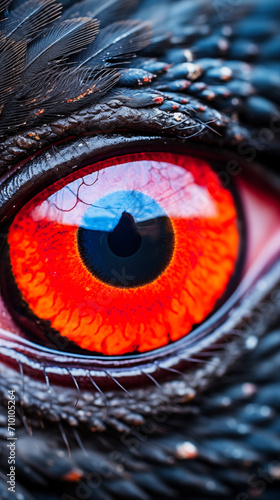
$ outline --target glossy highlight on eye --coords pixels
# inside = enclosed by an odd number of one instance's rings
[[[19,211],[10,227],[8,236],[9,252],[12,275],[22,302],[37,324],[45,323],[46,327],[71,341],[81,349],[106,355],[118,355],[150,351],[182,338],[209,315],[225,292],[234,272],[239,252],[240,241],[237,212],[231,192],[222,187],[218,176],[207,161],[185,155],[168,153],[138,153],[109,159],[83,168],[45,190],[30,201]]]

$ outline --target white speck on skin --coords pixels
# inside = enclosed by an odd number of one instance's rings
[[[221,77],[223,81],[228,81],[232,76],[232,70],[228,67],[224,66],[226,67],[221,68]]]
[[[181,113],[174,113],[174,119],[178,122],[180,122],[182,120],[182,116]]]
[[[265,405],[263,405],[260,410],[260,412],[261,416],[266,417],[267,417],[271,415],[271,408]]]
[[[228,397],[224,397],[222,400],[222,405],[226,407],[230,405],[231,403],[231,399]]]
[[[254,350],[258,343],[258,338],[256,336],[252,335],[248,337],[245,342],[245,345],[248,350]]]
[[[256,393],[257,389],[255,385],[251,383],[244,383],[242,387],[242,390],[245,396],[250,396]]]
[[[277,479],[278,481],[280,478],[280,461],[277,465],[277,463],[274,463],[269,465],[269,472],[273,478]]]
[[[190,442],[186,441],[186,442],[176,445],[176,457],[183,460],[186,459],[192,459],[197,457],[198,455],[198,450],[194,444]]]
[[[236,448],[232,450],[232,457],[236,459],[240,459],[242,456],[242,451],[240,449]]]
[[[184,50],[184,55],[188,62],[192,62],[193,60],[193,56],[190,50],[189,49],[185,49],[187,50]]]

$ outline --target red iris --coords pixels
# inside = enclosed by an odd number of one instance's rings
[[[49,322],[50,327],[82,348],[107,355],[118,355],[127,353],[148,351],[163,346],[184,336],[197,324],[204,320],[224,293],[235,268],[239,249],[239,239],[236,208],[231,193],[222,186],[217,175],[205,160],[167,153],[143,153],[114,158],[83,168],[39,194],[21,209],[10,226],[8,239],[12,272],[18,289],[26,305],[36,317]],[[116,252],[108,243],[115,228],[115,245],[121,244],[124,254]],[[121,218],[126,225],[121,233]]]

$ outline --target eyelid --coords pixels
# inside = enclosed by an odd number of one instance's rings
[[[58,120],[50,124],[44,125],[33,130],[28,130],[7,138],[0,145],[0,176],[20,160],[25,159],[27,155],[33,154],[60,141],[73,136],[90,133],[114,134],[116,130],[123,134],[140,134],[175,136],[186,138],[199,135],[200,140],[207,140],[210,128],[205,124],[211,123],[211,139],[213,143],[220,142],[223,131],[231,125],[231,121],[224,115],[192,98],[184,99],[180,96],[163,94],[157,91],[146,93],[139,90],[130,92],[126,90],[126,96],[118,95],[102,103],[102,106],[92,106]],[[236,131],[237,123],[233,128],[224,135],[224,141],[228,144],[232,141]],[[178,105],[175,110],[171,107],[168,111],[160,106],[168,102],[172,104],[174,98]],[[246,141],[250,139],[250,134],[244,128],[242,136]],[[189,104],[181,104],[181,100],[189,102]]]
[[[20,169],[14,169],[11,175],[4,180],[0,186],[1,197],[0,206],[0,223],[4,222],[27,201],[31,197],[38,192],[80,168],[89,161],[96,162],[102,159],[109,158],[112,154],[116,155],[124,154],[129,151],[132,145],[140,150],[150,141],[145,136],[127,137],[116,135],[105,136],[103,135],[97,135],[80,138],[72,143],[68,142],[57,147],[54,147],[33,158]],[[158,142],[163,140],[159,137],[155,137]]]
[[[140,355],[141,359],[130,357],[126,359],[113,358],[107,363],[97,357],[92,358],[70,354],[66,356],[62,353],[47,349],[38,350],[36,345],[22,339],[18,341],[17,336],[0,329],[1,358],[5,364],[6,360],[16,366],[20,353],[20,358],[28,371],[38,380],[44,380],[44,367],[55,376],[57,384],[73,385],[73,380],[69,377],[70,369],[72,375],[86,387],[88,382],[86,373],[90,373],[94,378],[102,390],[116,390],[117,379],[129,389],[151,385],[154,392],[155,388],[149,377],[152,373],[156,378],[169,379],[173,369],[178,370],[178,374],[186,372],[186,386],[190,388],[195,388],[201,384],[193,374],[198,365],[192,362],[192,356],[196,357],[194,361],[198,362],[202,352],[202,370],[206,370],[208,383],[217,371],[221,374],[235,358],[238,351],[246,349],[246,339],[253,334],[262,335],[268,325],[278,317],[279,303],[280,266],[278,262],[272,267],[254,290],[250,289],[244,298],[243,293],[235,304],[228,304],[221,318],[218,313],[214,324],[208,325],[205,332],[205,324],[198,328],[187,339],[181,339],[174,344],[158,350],[155,357],[154,352]],[[212,350],[215,361],[211,367],[203,366],[203,351]],[[258,316],[261,310],[263,320],[258,326],[258,331],[255,330],[254,315]],[[218,346],[223,346],[223,351],[217,350]],[[72,395],[75,401],[76,393]],[[55,362],[52,360],[55,353]],[[202,384],[206,383],[204,378]]]
[[[32,197],[46,187],[88,164],[97,162],[104,159],[137,151],[167,150],[185,153],[200,157],[204,157],[218,166],[219,175],[224,187],[229,187],[231,182],[235,177],[248,169],[255,175],[255,165],[257,174],[261,176],[262,171],[267,172],[259,163],[247,163],[246,160],[227,151],[215,150],[193,142],[183,143],[182,139],[156,136],[131,135],[127,136],[116,134],[105,135],[101,134],[84,136],[78,139],[64,142],[45,150],[16,166],[4,178],[0,184],[0,224],[4,223]],[[273,183],[274,176],[270,179]]]

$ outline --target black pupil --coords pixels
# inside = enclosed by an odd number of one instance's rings
[[[139,248],[141,244],[141,235],[139,232],[133,216],[127,212],[124,211],[118,223],[114,229],[108,235],[108,243],[110,248],[115,255],[122,257],[128,257],[135,254]]]
[[[146,196],[145,203],[139,213],[139,205],[136,200],[142,200],[141,195],[136,192],[132,195],[136,201],[134,208],[120,211],[112,218],[111,205],[108,210],[106,204],[110,197],[105,197],[101,200],[106,208],[100,218],[100,212],[91,209],[88,216],[86,227],[78,228],[78,246],[80,255],[85,265],[92,275],[105,283],[115,287],[124,288],[135,288],[152,282],[163,273],[172,258],[174,246],[174,235],[172,223],[169,218],[154,200]],[[115,195],[123,202],[124,193],[120,192]],[[150,206],[156,206],[152,211]],[[101,206],[101,201],[96,205]]]

